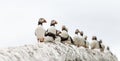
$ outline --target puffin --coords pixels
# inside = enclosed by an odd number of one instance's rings
[[[57,30],[55,41],[56,42],[61,42],[61,36],[60,38],[61,31],[59,30]]]
[[[85,48],[89,48],[89,41],[88,43],[87,38],[88,38],[85,34],[84,39],[85,39],[84,46]]]
[[[108,45],[104,51],[104,53],[110,53],[113,57],[113,54],[110,49]]]
[[[51,20],[50,26],[45,33],[45,42],[54,42],[55,39],[57,34],[57,29],[55,27],[56,24],[58,24],[56,20]]]
[[[90,45],[91,47],[91,49],[99,49],[99,44],[96,36],[92,36],[92,41]]]
[[[73,39],[75,46],[79,47],[80,45],[79,46],[80,40],[80,36],[78,34],[80,33],[79,29],[76,29],[75,32],[75,37],[74,35]]]
[[[108,45],[105,50],[107,50],[107,52],[111,52],[110,47]],[[112,53],[112,55],[113,55],[113,54]]]
[[[104,52],[105,46],[102,42],[102,40],[98,41],[100,51],[103,52]]]
[[[86,43],[84,38],[84,34],[83,31],[80,31],[80,39],[79,46],[81,47],[85,47],[85,43]]]
[[[73,40],[69,34],[68,35],[68,30],[66,26],[64,24],[62,27],[62,31],[60,35],[61,38],[61,42],[64,44],[74,44]]]
[[[38,22],[38,26],[37,27],[35,30],[35,36],[37,37],[37,41],[40,42],[44,42],[45,28],[44,30],[43,23],[47,23],[47,22],[44,18],[40,18]]]

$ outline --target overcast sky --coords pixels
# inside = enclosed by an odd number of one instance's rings
[[[0,0],[0,47],[2,48],[14,46],[20,46],[26,44],[36,44],[37,42],[36,38],[34,34],[35,28],[37,27],[37,23],[38,19],[42,17],[46,19],[49,22],[46,24],[44,24],[45,29],[49,28],[50,22],[53,18],[54,19],[58,21],[58,25],[55,27],[60,30],[62,25],[66,25],[67,26],[69,30],[69,33],[72,37],[74,34],[74,30],[77,28],[83,31],[84,31],[85,35],[88,35],[88,41],[92,42],[91,41],[91,37],[95,34],[98,38],[103,40],[104,44],[110,46],[111,49],[113,53],[117,55],[118,59],[120,56],[120,47],[119,49],[120,43],[119,39],[120,37],[120,0],[58,0],[17,0]]]

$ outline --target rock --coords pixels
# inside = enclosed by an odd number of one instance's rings
[[[34,45],[27,45],[18,47],[14,47],[2,49],[0,49],[0,61],[118,61],[116,56],[110,52],[104,52],[104,53],[94,50],[83,48],[79,48],[73,45],[65,45],[61,43],[57,42],[58,43],[41,43]]]

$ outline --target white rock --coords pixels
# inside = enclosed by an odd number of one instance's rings
[[[65,45],[61,43],[38,43],[40,44],[32,45],[28,45],[17,47],[13,47],[4,49],[0,49],[0,61],[118,61],[116,56],[115,55],[110,53],[111,52],[104,52],[104,53],[94,50],[84,48],[80,48],[79,46],[79,48],[73,45]]]

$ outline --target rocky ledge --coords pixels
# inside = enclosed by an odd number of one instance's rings
[[[98,50],[93,50],[79,47],[79,48],[73,45],[65,45],[61,43],[38,43],[40,44],[32,45],[26,45],[18,47],[9,47],[11,48],[0,49],[0,61],[118,61],[116,56],[109,51],[102,52],[96,51]]]

